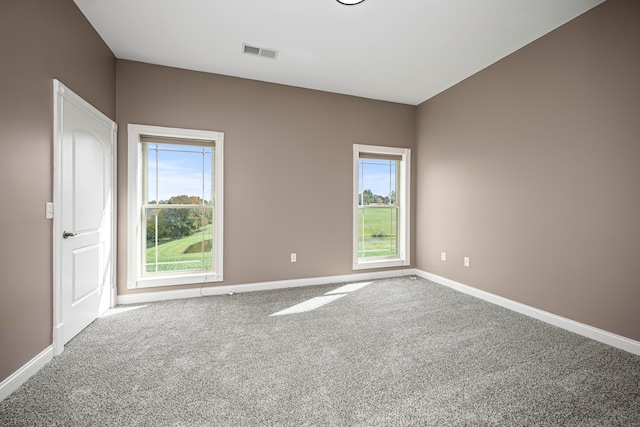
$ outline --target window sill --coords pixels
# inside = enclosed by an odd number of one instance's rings
[[[207,273],[183,274],[176,274],[150,277],[150,276],[139,278],[135,281],[130,281],[128,284],[128,289],[134,289],[158,287],[169,286],[193,284],[200,284],[223,281],[222,275],[217,274],[213,272]]]
[[[407,266],[410,264],[408,260],[400,259],[378,259],[376,260],[369,260],[359,261],[353,264],[353,270],[357,270],[379,268],[396,267],[403,266]]]

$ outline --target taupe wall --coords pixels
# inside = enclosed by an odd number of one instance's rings
[[[640,29],[640,1],[609,0],[591,11],[418,107],[418,192],[417,267],[472,286],[636,340],[640,340]],[[470,256],[471,268],[463,267],[463,256]],[[440,251],[447,251],[448,261],[440,262]]]
[[[12,202],[1,211],[0,229],[0,382],[52,343],[52,221],[44,219],[44,203],[52,200],[52,78],[57,78],[119,123],[119,293],[126,293],[127,244],[126,239],[126,124],[132,123],[216,130],[226,132],[225,285],[351,273],[351,148],[353,143],[392,145],[414,148],[414,193],[413,257],[416,267],[640,341],[640,225],[640,84],[640,4],[634,1],[611,0],[418,107],[407,106],[118,60],[116,106],[116,60],[71,0],[1,0],[0,5],[0,76],[4,84],[0,105],[0,196]],[[462,267],[462,256],[471,256],[471,268]],[[298,252],[298,263],[289,263],[289,252]],[[446,264],[438,260],[442,250],[450,255]]]
[[[131,123],[221,131],[225,133],[225,188],[224,285],[348,274],[352,272],[352,147],[355,143],[415,148],[415,107],[228,77],[126,61],[117,61],[117,120],[119,127],[118,219],[119,225],[118,292],[124,294],[133,292],[127,289],[127,124]],[[290,252],[297,252],[297,263],[290,263]]]
[[[52,201],[53,169],[53,92],[52,79],[56,78],[109,116],[115,118],[115,58],[71,0],[46,1],[36,0],[1,0],[0,6],[0,80],[3,84],[0,102],[0,195],[4,203],[0,215],[0,304],[0,383],[52,343],[52,221],[44,219],[45,202]]]

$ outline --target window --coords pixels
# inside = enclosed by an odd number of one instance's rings
[[[129,253],[128,288],[136,288],[222,281],[223,147],[223,133],[138,125],[129,125]]]
[[[410,264],[409,220],[410,202],[410,149],[361,145],[355,144],[354,149],[354,165],[353,254],[353,269],[401,266]]]

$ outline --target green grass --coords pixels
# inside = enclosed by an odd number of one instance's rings
[[[358,235],[359,247],[358,251],[361,258],[397,256],[397,210],[395,209],[372,207],[364,207],[359,209],[359,220]]]
[[[204,258],[201,251],[190,253],[188,251],[201,243],[203,238],[202,231],[178,240],[162,242],[156,248],[154,242],[150,242],[146,251],[147,272],[156,272],[156,250],[158,263],[157,272],[189,270],[207,268],[212,268],[213,262],[210,251],[205,251],[211,247],[206,240],[213,239],[213,225],[208,225],[204,230],[205,247]],[[397,230],[397,211],[393,209],[371,207],[359,208],[359,257],[364,258],[397,256],[396,238]]]
[[[203,232],[200,231],[191,235],[181,239],[160,243],[156,248],[153,243],[147,248],[146,252],[147,272],[156,272],[156,250],[157,252],[158,271],[162,272],[171,271],[189,270],[207,268],[212,268],[213,262],[210,251],[204,252],[204,257],[202,252],[186,253],[189,249],[202,242],[203,236]],[[204,236],[205,241],[213,238],[213,226],[209,225],[204,228]],[[205,249],[210,246],[205,244]]]

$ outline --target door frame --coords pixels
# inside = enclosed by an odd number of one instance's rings
[[[112,246],[111,250],[112,258],[110,267],[111,271],[111,282],[109,291],[110,307],[115,306],[117,296],[116,279],[117,247],[117,129],[116,123],[72,91],[58,80],[53,79],[54,109],[53,140],[53,202],[54,206],[53,227],[53,337],[54,356],[63,353],[64,345],[61,330],[63,326],[62,311],[62,279],[61,275],[62,229],[61,221],[62,191],[62,169],[61,160],[63,137],[63,117],[64,111],[63,104],[65,100],[72,103],[101,122],[111,127],[112,178],[111,199],[111,238]]]

